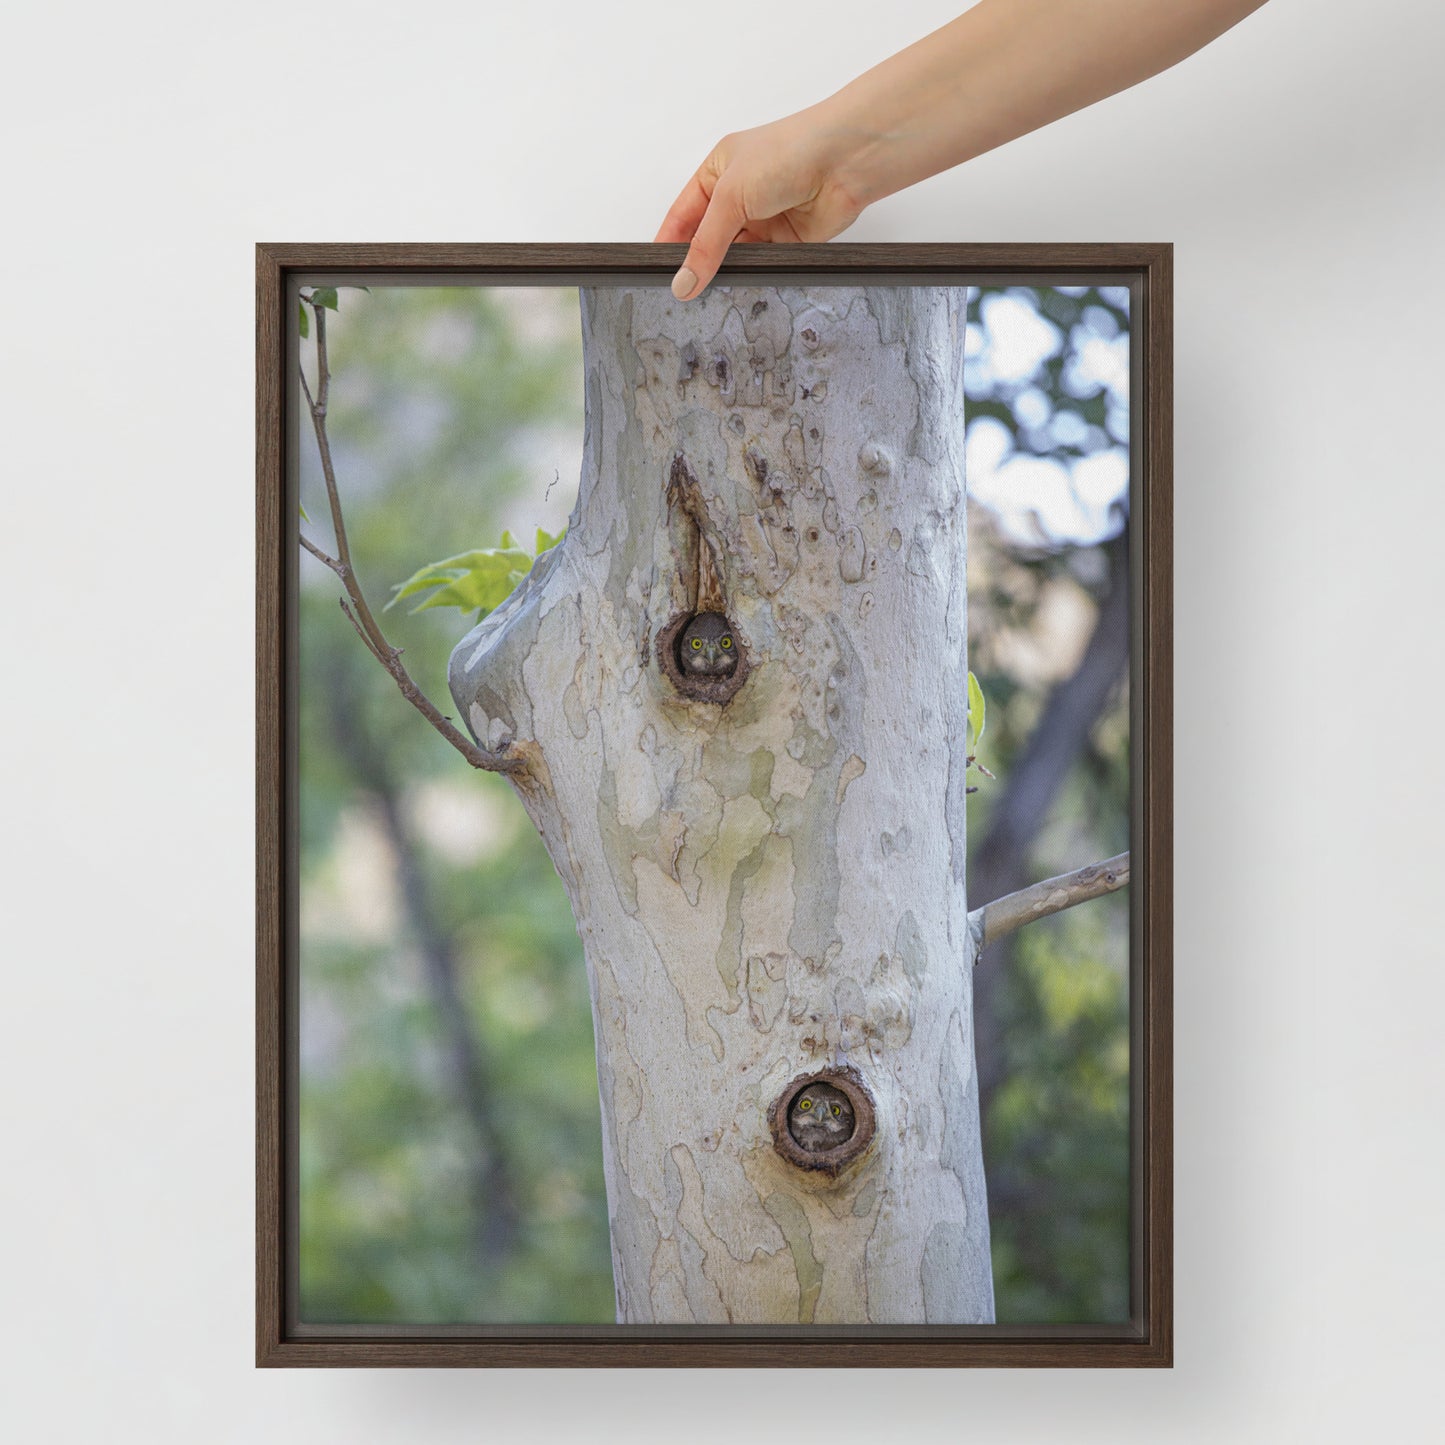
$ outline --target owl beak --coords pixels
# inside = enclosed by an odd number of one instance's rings
[[[715,642],[709,641],[705,643],[704,652],[707,661],[709,665],[715,663],[718,657],[719,649]]]

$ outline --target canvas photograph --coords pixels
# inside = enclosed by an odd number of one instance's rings
[[[285,1139],[277,1154],[285,1239],[277,1298],[296,1341],[775,1336],[940,1331],[955,1339],[1138,1339],[1141,1308],[1140,948],[1134,915],[1139,693],[1134,499],[1141,466],[1137,279],[725,275],[697,300],[676,301],[662,276],[559,280],[314,272],[291,281],[286,314],[289,774]]]

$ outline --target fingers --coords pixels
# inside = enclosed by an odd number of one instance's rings
[[[709,191],[704,185],[700,173],[695,173],[669,209],[654,239],[656,243],[670,242],[675,243],[687,242],[691,240],[707,209],[710,197]]]
[[[672,293],[679,299],[686,300],[700,293],[713,280],[730,246],[746,226],[748,220],[740,192],[722,180],[715,188],[693,236],[685,261],[672,282]]]

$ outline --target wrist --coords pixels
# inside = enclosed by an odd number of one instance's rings
[[[856,213],[902,186],[902,181],[890,182],[890,160],[894,147],[891,137],[849,93],[851,87],[847,87],[801,114],[808,134],[816,150],[815,167],[823,186],[838,194],[847,208]]]

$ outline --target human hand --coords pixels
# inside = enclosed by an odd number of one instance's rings
[[[685,300],[700,293],[713,280],[732,242],[825,241],[849,227],[868,203],[844,175],[859,139],[832,122],[823,107],[816,106],[776,122],[726,136],[715,146],[671,207],[655,239],[659,242],[690,242],[689,251],[671,286],[675,296]]]
[[[691,245],[671,288],[681,300],[696,296],[711,282],[733,241],[824,241],[846,229],[867,205],[1145,79],[1180,61],[1259,6],[1261,0],[1117,0],[978,0],[966,13],[870,70],[818,105],[771,124],[727,136],[717,145],[674,203],[655,239]]]

